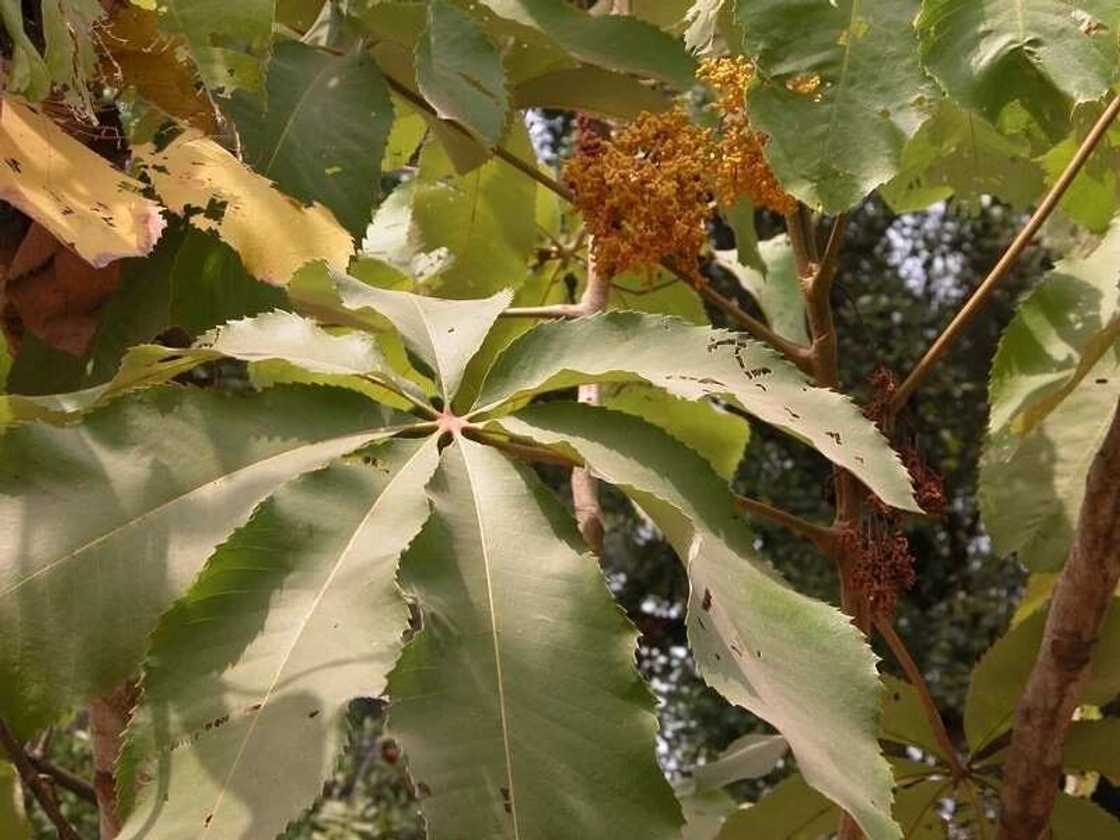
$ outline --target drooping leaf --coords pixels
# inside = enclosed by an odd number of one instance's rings
[[[372,309],[389,320],[400,333],[407,347],[434,372],[448,401],[455,395],[470,359],[480,346],[499,313],[508,306],[512,295],[509,291],[502,291],[489,298],[471,302],[451,301],[372,287],[345,275],[336,275],[334,279],[344,306],[351,309]]]
[[[600,316],[541,325],[513,343],[492,368],[474,411],[492,410],[511,398],[567,387],[581,382],[642,380],[689,400],[712,396],[731,398],[748,412],[812,444],[828,458],[852,471],[885,501],[900,508],[916,510],[908,474],[875,427],[851,403],[835,392],[810,386],[800,372],[766,346],[738,334],[688,325],[674,319],[627,312],[612,312]]]
[[[746,33],[745,51],[756,58],[761,83],[749,93],[748,106],[753,126],[771,136],[765,152],[784,188],[810,205],[831,213],[848,209],[900,171],[902,148],[928,115],[927,101],[935,97],[935,89],[919,65],[913,23],[919,0],[753,0],[737,4],[737,20]]]
[[[408,610],[396,585],[397,561],[430,513],[424,487],[438,463],[435,437],[424,440],[394,440],[365,451],[363,464],[335,464],[287,483],[259,507],[250,521],[217,550],[194,585],[161,619],[153,635],[145,665],[143,702],[129,727],[121,767],[126,792],[140,772],[149,778],[120,837],[195,837],[207,830],[217,836],[271,839],[318,794],[344,743],[346,706],[353,697],[382,695],[408,625]]]
[[[0,427],[16,422],[37,420],[57,424],[64,424],[128,392],[168,381],[212,357],[206,354],[190,351],[182,351],[155,345],[139,345],[131,348],[121,359],[119,367],[107,382],[73,391],[38,395],[14,394],[0,394]]]
[[[359,238],[370,221],[372,208],[380,192],[380,162],[394,115],[386,86],[374,61],[364,51],[335,56],[293,40],[279,44],[270,63],[266,101],[239,91],[227,106],[239,132],[245,162],[261,175],[272,180],[284,192],[307,203],[316,202],[325,206],[352,235]]]
[[[735,238],[735,248],[739,263],[765,274],[767,267],[759,251],[758,235],[755,225],[755,209],[753,203],[748,196],[739,196],[731,206],[721,206],[721,211]]]
[[[626,272],[612,278],[608,296],[608,310],[623,310],[673,316],[693,324],[708,326],[710,322],[702,300],[696,290],[667,271],[660,268],[648,274],[637,271]],[[581,268],[576,273],[586,283],[585,271]]]
[[[742,263],[735,250],[713,252],[716,263],[732,273],[743,288],[754,297],[772,329],[780,335],[802,345],[809,344],[804,302],[794,264],[792,250],[787,234],[782,234],[758,244],[758,251],[766,269],[765,274]]]
[[[723,790],[714,790],[703,793],[685,794],[678,791],[677,795],[685,818],[685,824],[682,831],[681,840],[716,840],[726,818],[737,810],[737,802]]]
[[[520,109],[535,107],[565,110],[576,110],[609,118],[632,120],[643,112],[659,113],[672,107],[672,101],[661,92],[644,84],[631,76],[590,66],[554,70],[525,80],[512,89],[513,107]]]
[[[19,426],[0,435],[0,522],[7,537],[0,546],[0,715],[24,733],[53,721],[62,711],[118,683],[138,669],[146,638],[164,608],[178,597],[213,549],[244,521],[254,506],[284,481],[381,436],[389,413],[363,397],[336,389],[294,387],[238,396],[173,388],[157,389],[116,401],[78,425],[60,429],[38,424]]]
[[[1120,735],[1120,718],[1109,717],[1097,720],[1080,720],[1073,722],[1067,733],[1062,756],[1062,766],[1070,770],[1087,771],[1097,771],[1111,780],[1120,780],[1120,753],[1114,748]]]
[[[505,75],[498,50],[471,16],[445,0],[431,0],[428,5],[428,22],[416,46],[416,80],[420,91],[442,118],[456,121],[475,132],[489,146],[497,145],[504,133],[509,106]]]
[[[1024,302],[1003,335],[993,363],[990,388],[991,420],[981,466],[980,501],[986,527],[999,553],[1018,552],[1021,561],[1036,571],[1054,571],[1063,565],[1082,504],[1087,470],[1101,443],[1120,396],[1120,284],[1115,267],[1120,257],[1120,224],[1115,226],[1089,258],[1064,260]]]
[[[153,6],[159,14],[161,27],[169,33],[182,35],[188,43],[191,55],[206,86],[218,94],[237,90],[262,91],[271,43],[275,0],[163,0]]]
[[[414,779],[428,794],[420,803],[433,836],[516,838],[560,836],[678,838],[682,819],[670,788],[655,763],[653,702],[633,663],[636,632],[614,604],[592,554],[580,551],[574,525],[555,499],[527,470],[516,468],[495,450],[461,438],[444,449],[430,492],[433,519],[402,562],[403,586],[417,601],[425,628],[409,643],[390,679],[390,730],[402,741]]]
[[[188,216],[191,223],[202,230],[212,230],[238,252],[246,269],[257,278],[275,285],[284,285],[302,265],[318,258],[343,271],[355,247],[350,235],[324,206],[317,204],[304,208],[275,189],[270,181],[249,168],[215,142],[189,129],[161,150],[151,143],[134,149],[134,153],[164,204],[176,214]]]
[[[716,840],[755,840],[760,837],[769,840],[815,840],[835,830],[838,824],[840,812],[831,802],[807,784],[800,774],[794,774],[780,783],[753,806],[741,808],[727,818]]]
[[[94,44],[94,27],[100,23],[106,12],[98,0],[42,0],[40,20],[45,44],[44,59],[55,87],[62,89],[65,100],[75,111],[88,119],[95,119],[94,109],[89,89],[89,83],[97,62]]]
[[[27,34],[23,19],[22,0],[0,0],[0,19],[3,23],[6,33],[12,42],[11,66],[4,87],[8,92],[24,95],[31,102],[37,102],[49,95],[51,84],[50,73],[44,60],[38,49]]]
[[[1064,194],[1059,205],[1072,220],[1095,233],[1105,233],[1120,207],[1120,179],[1117,174],[1120,169],[1120,134],[1114,129],[1105,134]],[[1048,183],[1055,183],[1069,165],[1084,139],[1084,131],[1077,130],[1050,150],[1041,159]],[[1075,117],[1084,112],[1099,114],[1096,108],[1086,106],[1075,113]]]
[[[944,840],[948,835],[946,822],[937,811],[937,802],[953,793],[952,783],[947,780],[926,780],[901,788],[896,794],[894,809],[895,817],[901,827],[907,840]]]
[[[725,484],[700,457],[655,427],[624,414],[572,403],[554,402],[530,408],[497,421],[505,431],[545,444],[571,448],[597,476],[620,487],[656,522],[686,567],[690,586],[687,623],[690,642],[701,676],[727,698],[771,723],[787,740],[800,768],[812,785],[855,816],[871,840],[896,840],[901,837],[890,816],[891,773],[878,748],[879,686],[873,655],[861,634],[833,607],[800,594],[784,584],[769,567],[755,557],[752,537],[737,517]],[[752,836],[779,836],[763,832]]]
[[[975,206],[985,194],[996,196],[1019,208],[1024,208],[1037,200],[1044,187],[1042,169],[1032,157],[1030,145],[1024,137],[1003,135],[980,115],[954,105],[950,100],[942,100],[933,116],[912,137],[903,150],[899,173],[881,189],[881,194],[896,212],[910,212],[924,209],[934,203],[954,197],[959,202]]]
[[[610,15],[595,17],[571,5],[550,0],[483,0],[484,5],[501,17],[538,30],[560,47],[584,62],[611,70],[656,78],[682,89],[687,89],[693,82],[694,63],[681,41],[649,24],[630,16]]]
[[[1075,103],[1098,98],[1105,93],[1118,72],[1116,31],[1093,14],[1091,3],[1074,0],[1007,0],[1003,2],[973,2],[969,0],[924,0],[915,24],[920,36],[923,63],[959,104],[976,110],[995,122],[1006,105],[1015,101],[1028,109],[1061,108],[1065,98]]]
[[[980,750],[1013,724],[1016,705],[1035,661],[1042,637],[1047,611],[1041,608],[1016,625],[993,645],[974,668],[964,710],[964,729],[973,753]],[[1089,679],[1080,698],[1084,704],[1098,705],[1110,702],[1120,691],[1120,608],[1116,607],[1120,600],[1114,598],[1094,650]]]
[[[1059,571],[1067,559],[1082,506],[1089,469],[1108,431],[1120,400],[1120,348],[1109,351],[1088,373],[1083,382],[1025,436],[1007,436],[1002,447],[995,442],[989,446],[982,461],[979,498],[985,526],[997,551],[1004,555],[1015,551],[1020,562],[1033,571]]]
[[[688,401],[676,398],[659,389],[640,383],[618,383],[603,385],[601,393],[601,403],[606,407],[642,418],[651,423],[657,425],[704,457],[720,476],[730,481],[734,476],[741,460],[750,435],[750,428],[745,420],[730,413],[707,401]]]
[[[454,258],[447,248],[438,246],[427,250],[415,218],[414,208],[419,183],[415,180],[409,180],[397,186],[378,207],[362,241],[361,253],[363,257],[380,261],[405,278],[410,278],[417,283],[423,283],[449,265]]]
[[[414,197],[413,216],[423,252],[447,252],[451,257],[428,282],[443,296],[453,298],[471,298],[491,295],[500,289],[520,284],[525,279],[527,259],[538,242],[534,220],[537,184],[502,159],[493,159],[463,175],[456,175],[452,161],[444,155],[442,147],[430,143],[421,155],[421,182]],[[528,165],[535,166],[535,157],[523,123],[516,120],[504,145]]]
[[[1120,820],[1090,800],[1059,793],[1055,802],[1050,822],[1050,834],[1054,840],[1084,840],[1089,837],[1098,840],[1120,840]]]
[[[750,734],[737,739],[723,751],[717,759],[692,768],[689,787],[698,793],[717,789],[741,780],[758,778],[769,773],[789,750],[788,744],[782,736]]]
[[[139,194],[145,185],[112,167],[109,162],[64,132],[50,118],[13,97],[7,95],[0,100],[0,198],[27,214],[94,267],[102,267],[123,257],[146,255],[153,249],[165,226],[157,204]]]
[[[884,674],[882,678],[884,690],[881,723],[881,737],[899,744],[917,746],[933,755],[941,755],[942,750],[930,727],[916,690],[912,685],[900,679]]]

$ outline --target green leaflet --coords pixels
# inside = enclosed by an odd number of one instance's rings
[[[733,274],[743,288],[755,298],[768,323],[778,334],[799,344],[809,344],[804,302],[795,268],[788,235],[781,234],[758,245],[758,250],[766,271],[762,272],[744,264],[735,250],[713,251],[715,262]]]
[[[1052,840],[1120,840],[1120,824],[1115,817],[1091,801],[1059,792],[1051,816],[1050,827]]]
[[[979,496],[985,524],[999,552],[1018,551],[1023,562],[1036,571],[1056,570],[1063,564],[1083,498],[1085,477],[1120,397],[1120,280],[1115,269],[1120,256],[1120,224],[1116,224],[1088,259],[1064,259],[1037,289],[1026,299],[1002,337],[992,367],[990,388],[991,420],[981,467]]]
[[[938,801],[954,794],[954,788],[950,781],[942,779],[922,781],[900,789],[896,795],[894,812],[907,840],[944,840],[947,836],[947,824],[937,811]]]
[[[594,17],[571,5],[550,0],[483,0],[484,5],[501,17],[532,28],[542,33],[558,46],[583,62],[612,70],[660,79],[682,90],[692,86],[695,65],[681,41],[645,22],[629,16],[609,15]]]
[[[1012,725],[1016,705],[1035,661],[1042,637],[1047,610],[1039,609],[1016,625],[993,645],[974,668],[964,711],[964,726],[969,745],[974,755]],[[1081,702],[1092,705],[1104,704],[1114,699],[1120,690],[1120,599],[1114,599],[1100,633],[1098,643],[1094,651],[1090,677],[1081,695]]]
[[[336,464],[283,485],[255,512],[251,520],[216,551],[195,583],[162,618],[153,635],[145,665],[143,702],[129,727],[121,765],[122,790],[129,792],[138,772],[149,778],[120,837],[196,838],[204,836],[272,839],[316,797],[345,743],[345,715],[348,702],[358,696],[381,696],[408,626],[408,610],[395,583],[398,559],[430,514],[424,487],[439,462],[434,436],[424,440],[393,440],[367,450],[362,463]]]
[[[381,371],[385,363],[370,334],[357,332],[334,336],[310,320],[289,312],[275,311],[223,324],[200,338],[197,345],[218,354],[251,362],[278,359],[284,360],[313,373],[336,374],[366,374]]]
[[[685,825],[682,831],[681,840],[715,840],[719,833],[726,818],[736,810],[738,806],[735,800],[722,790],[713,790],[699,794],[683,794],[678,791],[678,797],[685,819]]]
[[[330,388],[288,387],[239,396],[174,388],[153,389],[115,402],[89,416],[83,424],[60,429],[40,424],[19,426],[0,436],[0,522],[7,537],[0,546],[0,715],[26,735],[56,719],[64,711],[137,671],[147,636],[163,610],[182,592],[214,548],[242,523],[256,504],[289,478],[315,468],[382,435],[387,412],[360,395]]]
[[[919,65],[913,23],[919,0],[738,0],[736,17],[745,32],[744,52],[756,57],[761,84],[749,91],[748,104],[753,125],[771,137],[765,152],[784,187],[809,205],[829,213],[846,210],[899,172],[902,148],[928,115],[928,103],[937,93]],[[797,93],[786,85],[815,80],[820,85],[810,94]]]
[[[453,120],[472,130],[491,147],[497,144],[504,134],[509,107],[505,76],[498,50],[471,16],[444,0],[429,0],[427,26],[417,42],[415,57],[416,80],[420,91],[442,118]]]
[[[759,244],[755,221],[755,207],[748,196],[741,196],[730,206],[721,205],[720,210],[734,235],[735,241],[735,251],[738,263],[755,269],[765,275],[767,267],[759,250]]]
[[[750,435],[750,427],[744,419],[720,408],[708,401],[685,401],[677,398],[645,383],[606,383],[601,390],[601,404],[609,408],[639,417],[660,427],[704,457],[720,476],[729,481],[733,478],[741,460]]]
[[[1094,16],[1093,3],[1071,0],[924,0],[916,25],[921,41],[922,60],[953,99],[962,105],[976,110],[995,122],[1006,105],[1016,101],[1046,122],[1063,123],[1068,116],[1068,99],[1075,103],[1102,97],[1117,75],[1117,41],[1114,27]]]
[[[838,808],[808,785],[798,772],[783,781],[751,807],[739,809],[727,818],[721,832],[715,836],[717,840],[815,840],[836,830],[840,816]]]
[[[96,56],[92,39],[93,26],[106,14],[97,0],[40,0],[38,21],[45,47],[42,55],[24,28],[22,3],[18,0],[0,0],[0,21],[11,43],[11,61],[4,87],[8,92],[20,94],[33,103],[46,98],[54,85],[63,90],[66,102],[84,117],[94,121],[93,108],[87,86],[95,68]]]
[[[1063,751],[1062,764],[1064,768],[1080,771],[1097,771],[1111,779],[1120,778],[1120,753],[1114,748],[1120,735],[1120,718],[1110,717],[1097,720],[1080,720],[1073,722],[1068,731]]]
[[[687,787],[697,793],[718,789],[741,780],[758,778],[772,771],[790,748],[781,735],[748,734],[735,740],[715,760],[693,767]]]
[[[0,18],[3,22],[5,31],[12,42],[12,60],[8,77],[5,81],[5,89],[22,95],[34,103],[49,95],[51,84],[50,72],[42,56],[27,34],[23,23],[22,0],[0,0]]]
[[[154,6],[160,17],[160,25],[166,32],[181,34],[188,42],[192,56],[207,87],[219,94],[240,89],[256,92],[262,91],[266,65],[269,59],[274,17],[274,0],[163,0]]]
[[[131,391],[166,382],[214,357],[202,351],[184,351],[153,345],[139,345],[128,351],[112,379],[102,384],[71,392],[41,395],[0,394],[0,427],[18,422],[36,420],[57,424],[63,424],[116,398]]]
[[[400,739],[409,758],[411,774],[426,793],[421,804],[433,837],[494,838],[679,837],[681,813],[653,755],[656,728],[652,698],[633,665],[636,632],[612,601],[593,555],[581,551],[573,523],[560,505],[527,469],[516,467],[494,449],[460,438],[445,448],[429,491],[433,507],[432,520],[402,562],[402,582],[419,605],[424,627],[407,646],[390,678],[390,730]]]
[[[492,297],[475,301],[451,301],[373,287],[345,275],[331,273],[344,306],[350,309],[371,309],[388,319],[399,332],[407,347],[434,372],[441,387],[441,392],[448,402],[455,395],[470,359],[479,348],[500,312],[507,307],[513,294],[508,291],[499,292]]]
[[[883,674],[882,679],[884,686],[880,736],[898,744],[917,746],[933,755],[941,755],[941,748],[931,729],[915,688],[909,683],[889,675]]]
[[[380,162],[393,119],[393,110],[384,81],[373,59],[364,51],[335,56],[296,41],[280,42],[270,63],[267,87],[267,103],[243,92],[236,93],[226,108],[234,120],[241,139],[245,162],[260,174],[272,180],[284,192],[307,203],[321,202],[353,236],[361,236],[370,221],[371,211],[380,191]]]
[[[725,484],[700,457],[651,425],[623,414],[572,403],[555,402],[531,408],[498,421],[506,431],[548,445],[563,445],[575,450],[596,476],[615,484],[633,498],[663,531],[687,569],[690,587],[687,624],[691,644],[701,676],[724,696],[773,724],[789,743],[800,768],[815,787],[857,818],[870,840],[896,840],[901,837],[890,815],[891,773],[878,748],[879,684],[872,653],[846,616],[830,606],[797,593],[779,580],[771,569],[755,558],[751,536],[737,517]]]
[[[644,111],[655,113],[665,111],[672,107],[672,101],[660,91],[644,85],[634,77],[590,66],[554,70],[528,79],[515,86],[512,92],[513,106],[519,109],[534,107],[581,111],[609,118],[632,120]]]
[[[935,113],[910,140],[903,151],[899,173],[880,190],[882,196],[897,213],[916,211],[951,197],[968,205],[976,205],[984,195],[995,195],[1018,208],[1024,208],[1037,200],[1043,189],[1043,170],[1032,157],[1030,143],[1021,136],[1005,136],[979,115],[957,106],[947,99],[940,102]]]
[[[752,414],[808,442],[829,459],[849,469],[890,505],[915,511],[908,473],[875,427],[848,400],[835,392],[810,386],[801,373],[766,346],[738,334],[686,324],[675,319],[624,312],[613,312],[595,317],[544,324],[514,342],[493,366],[473,411],[490,411],[512,398],[593,381],[623,381],[642,379],[675,395],[694,400],[710,396],[729,397]]]

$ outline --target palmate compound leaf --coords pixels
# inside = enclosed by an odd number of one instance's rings
[[[920,4],[916,0],[741,0],[736,7],[736,18],[745,31],[744,51],[755,57],[761,83],[749,92],[748,107],[752,125],[771,137],[765,152],[784,187],[803,201],[826,212],[845,211],[898,172],[903,146],[925,119],[936,90],[919,65],[916,38],[911,24]]]
[[[424,439],[395,439],[366,450],[361,462],[334,464],[281,486],[211,558],[195,583],[163,616],[152,637],[145,663],[142,702],[129,728],[119,768],[122,790],[129,793],[139,776],[145,780],[120,838],[273,838],[316,797],[344,745],[346,705],[357,696],[380,697],[401,648],[410,613],[396,583],[397,560],[430,515],[424,488],[439,462],[435,436]]]
[[[0,527],[6,536],[0,543],[0,715],[22,733],[30,733],[58,718],[66,710],[119,683],[139,668],[146,638],[163,610],[184,590],[214,548],[243,523],[255,505],[282,483],[384,435],[389,413],[363,396],[331,388],[287,387],[244,396],[166,387],[126,397],[90,415],[81,425],[60,428],[28,423],[0,435]]]
[[[990,387],[991,421],[981,465],[979,496],[984,523],[1000,553],[1018,552],[1020,561],[1036,572],[1060,570],[1068,552],[1084,494],[1085,478],[1120,399],[1120,240],[1120,223],[1115,224],[1095,251],[1086,258],[1063,260],[1023,303],[1003,335],[992,366]]]
[[[542,324],[513,343],[494,365],[475,404],[474,413],[495,410],[508,400],[586,382],[642,379],[677,396],[693,400],[711,396],[729,398],[750,413],[812,445],[827,458],[851,471],[887,503],[906,510],[917,510],[908,473],[880,433],[848,399],[832,391],[811,386],[797,369],[763,344],[731,332],[686,324],[676,319],[621,311],[588,318]]]
[[[660,527],[686,567],[689,578],[688,634],[702,676],[728,699],[767,720],[787,739],[802,771],[811,784],[854,816],[871,840],[886,840],[902,837],[891,818],[891,774],[877,743],[880,689],[873,653],[845,615],[828,605],[795,592],[755,555],[750,534],[737,518],[726,485],[699,456],[654,427],[628,415],[569,403],[554,403],[530,408],[495,422],[508,432],[543,444],[571,447],[596,475],[625,491]]]
[[[510,840],[558,840],[611,837],[678,838],[682,819],[670,788],[656,764],[654,701],[634,666],[636,632],[612,600],[594,556],[584,550],[568,513],[529,470],[514,465],[495,449],[461,438],[445,448],[429,490],[433,517],[402,562],[402,585],[418,604],[424,626],[407,647],[390,678],[389,730],[402,741],[415,782],[424,794],[421,804],[433,838],[506,838]]]
[[[481,345],[494,322],[512,298],[512,291],[503,290],[488,298],[470,301],[453,301],[373,287],[341,273],[331,272],[343,306],[353,310],[370,309],[387,318],[400,334],[407,348],[432,370],[448,403],[455,395],[471,358]]]

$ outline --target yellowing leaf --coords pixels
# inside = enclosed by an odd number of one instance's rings
[[[0,107],[0,198],[18,207],[93,266],[100,268],[120,258],[148,255],[166,226],[156,203],[139,195],[143,185],[114,168],[110,163],[61,130],[50,118],[15,97],[2,97]]]
[[[238,252],[247,271],[264,282],[284,286],[301,266],[313,260],[323,260],[336,269],[344,271],[355,247],[349,233],[340,226],[328,209],[317,203],[306,206],[276,190],[272,182],[245,166],[220,145],[194,131],[186,131],[160,152],[151,143],[135,150],[138,162],[144,166],[158,195],[170,210],[188,217],[191,223],[202,230],[212,230]]]

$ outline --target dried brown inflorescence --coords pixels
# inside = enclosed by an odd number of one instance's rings
[[[747,194],[756,205],[785,213],[796,207],[796,201],[782,190],[764,157],[765,136],[750,129],[742,94],[754,68],[744,58],[705,61],[699,74],[718,91],[716,107],[723,115],[719,133],[693,124],[682,110],[654,114],[643,112],[630,124],[605,137],[591,121],[580,121],[576,151],[564,172],[593,239],[594,256],[600,270],[612,276],[635,267],[655,265],[665,259],[699,282],[698,261],[707,237],[706,225],[712,195],[726,205]]]
[[[898,595],[913,585],[916,578],[915,561],[901,527],[902,515],[872,494],[868,494],[870,505],[859,530],[849,530],[842,535],[845,553],[856,559],[852,582],[866,596],[874,615],[890,616],[896,607]],[[938,517],[945,512],[947,501],[941,476],[926,463],[914,442],[900,446],[901,457],[913,480],[916,499],[923,510]],[[874,371],[869,379],[872,393],[863,413],[890,437],[889,407],[899,384],[893,373],[883,366]]]

